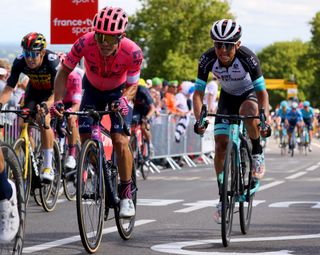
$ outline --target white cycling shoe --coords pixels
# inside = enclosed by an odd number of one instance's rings
[[[132,200],[133,199],[126,199],[128,198],[120,200],[120,210],[119,214],[120,218],[129,218],[135,216],[135,209],[134,204]]]
[[[66,162],[65,164],[66,168],[73,169],[76,167],[76,162],[75,158],[71,155],[70,155],[66,158]]]
[[[19,229],[20,221],[18,209],[17,202],[16,188],[14,183],[10,180],[8,180],[12,188],[12,196],[9,200],[5,199],[0,201],[0,242],[9,242],[14,239]]]

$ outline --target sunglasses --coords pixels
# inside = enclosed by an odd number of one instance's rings
[[[120,35],[109,35],[97,33],[95,33],[94,36],[95,41],[100,44],[107,43],[109,45],[114,45],[119,43],[122,36]]]
[[[23,53],[22,53],[25,58],[30,58],[28,57],[34,58],[38,57],[40,55],[40,51],[23,51]]]
[[[228,51],[229,51],[238,43],[226,42],[215,41],[214,43],[214,47],[218,49],[221,49],[223,47]]]

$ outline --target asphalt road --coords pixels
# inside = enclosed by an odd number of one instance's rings
[[[293,158],[287,155],[281,156],[280,151],[274,141],[270,139],[266,151],[266,174],[259,192],[255,195],[255,206],[253,212],[250,229],[248,235],[241,235],[238,214],[234,215],[233,233],[231,243],[228,248],[224,248],[221,243],[220,226],[214,222],[212,215],[218,196],[216,181],[212,166],[201,164],[194,168],[185,167],[181,170],[162,169],[161,173],[152,174],[146,182],[139,177],[138,207],[133,238],[128,241],[122,241],[116,229],[114,220],[108,221],[105,225],[105,231],[100,248],[96,254],[121,255],[171,254],[200,255],[225,254],[257,254],[262,255],[281,254],[320,254],[320,142],[315,142],[312,152],[306,156],[297,154]],[[80,240],[77,222],[75,202],[66,201],[62,195],[55,211],[50,213],[46,213],[32,202],[27,209],[27,221],[24,254],[87,254]]]

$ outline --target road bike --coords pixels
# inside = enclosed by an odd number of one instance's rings
[[[301,133],[300,141],[299,146],[299,150],[302,155],[303,152],[306,156],[308,153],[310,144],[310,140],[308,127],[304,125]]]
[[[97,111],[93,109],[86,109],[88,110],[70,113],[65,111],[66,115],[72,114],[74,115],[91,117],[93,121],[91,128],[91,138],[87,140],[82,146],[80,154],[77,176],[77,197],[76,199],[78,224],[82,243],[88,253],[92,253],[96,252],[100,245],[102,236],[104,221],[109,220],[109,209],[113,209],[118,232],[122,239],[126,240],[130,239],[134,228],[135,221],[135,217],[127,218],[120,218],[119,214],[120,210],[120,200],[118,196],[118,169],[116,163],[115,153],[113,152],[110,160],[107,160],[103,144],[105,140],[111,141],[110,132],[103,127],[100,122],[103,115],[112,114],[117,114],[117,117],[121,119],[123,124],[123,129],[127,135],[131,135],[125,124],[120,114],[112,111]],[[137,189],[135,168],[133,163],[132,168],[132,184],[131,189],[133,202],[135,207],[137,202]]]
[[[40,128],[30,117],[31,114],[35,114],[35,112],[28,109],[22,109],[20,110],[3,110],[4,113],[14,113],[23,119],[23,124],[20,136],[13,145],[13,148],[17,155],[23,169],[23,179],[25,191],[26,203],[27,205],[31,194],[33,195],[37,204],[42,206],[46,212],[53,211],[56,205],[59,193],[61,173],[61,163],[59,149],[57,142],[54,140],[53,149],[52,165],[54,172],[54,180],[49,183],[45,183],[40,180],[40,170],[43,164],[43,158],[41,150]],[[41,117],[41,124],[43,128],[47,128],[44,122],[44,117]],[[28,136],[31,132],[31,137]]]
[[[150,158],[150,146],[146,139],[143,136],[142,130],[140,124],[139,124],[132,125],[131,130],[130,144],[133,152],[134,161],[135,165],[135,169],[139,169],[144,180],[146,180],[148,176],[151,171]]]
[[[289,149],[288,154],[289,152],[292,158],[294,156],[294,152],[297,144],[296,127],[295,126],[291,134],[291,137],[289,143]]]
[[[71,168],[66,167],[66,159],[69,154],[68,137],[72,133],[66,128],[67,124],[67,120],[65,115],[62,119],[54,118],[52,122],[53,127],[56,132],[56,140],[59,145],[61,161],[62,172],[61,177],[61,181],[63,185],[64,193],[66,197],[70,202],[76,199],[76,190],[77,184],[76,186],[77,168],[78,163],[74,169],[69,169]],[[78,160],[81,148],[79,140],[77,141],[76,145],[76,154],[75,158]]]
[[[281,155],[286,155],[287,151],[287,145],[288,137],[287,130],[284,124],[285,123],[281,123],[280,137],[280,141],[279,146],[281,150]]]
[[[18,255],[22,254],[23,245],[25,229],[26,213],[26,206],[25,193],[21,166],[17,156],[13,149],[7,144],[3,142],[0,142],[0,148],[2,151],[4,158],[4,163],[5,167],[4,169],[7,173],[8,178],[12,180],[15,184],[16,189],[17,201],[20,222],[19,223],[19,228],[17,233],[15,237],[12,241],[4,243],[0,243],[0,254],[9,254]]]
[[[221,117],[229,120],[230,124],[229,129],[229,139],[222,173],[218,177],[220,181],[219,194],[220,192],[220,200],[222,204],[221,217],[221,228],[222,244],[226,247],[230,244],[233,219],[236,201],[239,203],[239,208],[240,226],[242,234],[246,234],[249,230],[252,212],[252,205],[254,196],[260,185],[259,180],[253,178],[252,173],[253,171],[251,150],[252,146],[246,130],[243,123],[243,120],[250,119],[260,119],[260,124],[262,129],[265,129],[265,120],[264,109],[260,109],[259,116],[228,115],[220,114],[208,114],[207,111],[206,105],[203,105],[201,110],[200,119],[201,126],[205,124],[205,118],[208,116]]]

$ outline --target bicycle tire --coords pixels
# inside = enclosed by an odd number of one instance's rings
[[[25,200],[26,206],[28,205],[30,194],[31,189],[32,185],[32,164],[30,154],[27,156],[29,157],[28,162],[28,166],[26,178],[24,178],[24,174],[26,170],[24,169],[25,163],[26,154],[25,149],[25,139],[23,138],[19,138],[13,145],[13,149],[18,157],[19,162],[22,167],[22,176],[24,184],[25,194]]]
[[[254,194],[250,194],[250,190],[252,185],[252,166],[251,155],[249,147],[247,143],[242,141],[240,149],[241,155],[241,169],[239,177],[239,187],[240,195],[245,197],[245,201],[239,201],[239,211],[240,227],[242,234],[247,234],[249,230],[251,220],[252,210],[252,205]]]
[[[66,197],[69,201],[74,201],[76,198],[76,181],[77,171],[78,165],[76,165],[75,169],[72,169],[68,171],[67,170],[64,164],[63,166],[63,173],[64,171],[63,178],[63,183],[64,193]],[[80,153],[81,147],[79,142],[77,142],[75,146],[76,146],[76,159],[79,159],[79,155]],[[66,151],[64,157],[66,157],[67,153]]]
[[[104,203],[105,193],[104,178],[100,175],[97,143],[89,138],[83,145],[80,153],[79,164],[77,175],[77,197],[76,201],[77,209],[77,215],[78,225],[82,243],[88,253],[92,253],[96,252],[100,245],[102,237],[102,233],[104,221]],[[90,217],[90,213],[95,212],[94,205],[97,205],[98,209],[96,210],[97,214],[90,218],[89,221],[91,226],[87,226],[86,216]],[[90,202],[91,211],[86,207]]]
[[[222,204],[221,213],[221,228],[222,242],[224,247],[227,247],[229,245],[231,238],[232,226],[234,209],[235,205],[235,200],[236,176],[237,172],[236,155],[236,151],[234,143],[230,142],[227,147],[227,151],[226,155],[223,169],[224,173],[224,177],[222,185],[222,189],[221,200]]]
[[[15,237],[11,242],[5,243],[0,243],[0,254],[11,254],[18,255],[22,254],[24,239],[25,230],[26,212],[26,205],[24,183],[22,175],[22,169],[18,158],[14,151],[8,144],[1,142],[0,145],[3,153],[5,165],[5,171],[7,171],[8,177],[15,183],[17,194],[17,202],[19,215],[20,219],[19,228],[17,233]]]
[[[130,138],[130,142],[129,142],[131,149],[133,157],[133,160],[135,165],[135,169],[138,169],[139,167],[140,161],[139,163],[140,153],[139,146],[137,137],[135,136],[137,135],[132,135]]]
[[[53,144],[53,156],[52,160],[54,173],[54,180],[50,183],[49,184],[43,183],[41,185],[40,196],[42,204],[42,206],[46,212],[50,212],[54,210],[56,206],[59,194],[59,192],[61,181],[61,167],[60,152],[59,147],[56,141],[54,141]]]
[[[133,229],[134,231],[135,220],[135,216],[134,216],[130,218],[120,218],[119,214],[120,210],[119,204],[114,208],[115,214],[115,218],[118,231],[119,234],[123,240],[128,240],[132,237]],[[137,197],[137,189],[136,174],[136,170],[134,162],[132,165],[132,184],[131,188],[132,198],[134,205],[136,211]]]
[[[140,166],[140,171],[144,180],[148,180],[147,179],[150,173],[150,164],[149,166],[148,161],[150,157],[150,147],[148,142],[144,139],[143,140],[142,146],[141,150],[142,154],[143,161],[142,159],[142,164]]]

